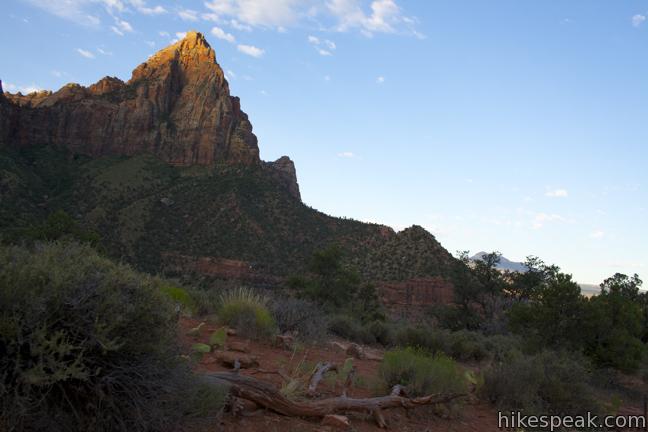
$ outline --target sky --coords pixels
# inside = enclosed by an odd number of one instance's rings
[[[288,154],[296,164],[303,202],[329,214],[389,225],[398,230],[416,223],[431,231],[448,251],[499,251],[514,261],[533,254],[571,274],[581,283],[598,283],[617,272],[648,277],[648,56],[648,3],[644,0],[494,1],[332,0],[8,0],[0,17],[0,75],[5,91],[56,90],[69,81],[88,85],[107,75],[127,80],[136,66],[189,30],[204,32],[254,127],[263,160],[273,160]]]

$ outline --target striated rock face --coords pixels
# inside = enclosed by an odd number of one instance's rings
[[[394,319],[410,319],[415,318],[424,313],[426,309],[433,305],[446,304],[452,304],[454,300],[454,291],[452,283],[440,277],[429,277],[425,278],[415,278],[403,281],[378,282],[377,287],[381,300]]]
[[[260,164],[257,141],[247,116],[241,109],[239,99],[230,95],[229,87],[222,70],[216,62],[215,53],[200,33],[189,32],[184,39],[158,52],[134,70],[131,79],[125,83],[116,78],[106,77],[87,88],[76,84],[68,84],[55,93],[41,92],[28,95],[0,93],[0,146],[8,145],[22,147],[37,145],[49,145],[91,156],[151,153],[169,163],[179,165],[210,165],[218,162],[250,164]]]

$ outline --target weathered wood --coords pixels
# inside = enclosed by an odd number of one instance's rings
[[[281,395],[277,389],[270,384],[248,376],[223,372],[204,375],[206,380],[216,383],[228,385],[233,396],[252,401],[260,406],[286,416],[297,417],[312,417],[321,418],[327,415],[352,411],[367,412],[379,412],[373,416],[382,417],[380,410],[395,408],[411,409],[419,406],[444,403],[466,396],[466,394],[436,394],[413,398],[409,398],[397,395],[358,399],[343,396],[309,401],[292,401]]]
[[[348,396],[348,392],[351,388],[356,374],[356,367],[352,366],[346,377],[342,394],[343,398]]]
[[[311,376],[309,385],[307,390],[307,394],[311,397],[315,395],[317,387],[319,383],[323,378],[326,373],[330,371],[336,371],[337,373],[338,368],[334,363],[327,362],[323,363],[318,363],[312,375]]]

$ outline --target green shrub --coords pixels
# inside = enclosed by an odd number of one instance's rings
[[[442,354],[430,355],[420,350],[411,348],[393,350],[385,353],[384,359],[379,368],[379,374],[387,389],[399,384],[405,386],[410,394],[417,396],[438,393],[461,393],[467,391],[467,382],[461,370],[453,360]]]
[[[221,328],[215,331],[214,331],[210,337],[209,342],[210,345],[215,348],[223,348],[225,345],[227,338],[227,334],[225,328]]]
[[[489,355],[486,343],[486,337],[480,333],[464,330],[459,331],[444,333],[445,339],[445,344],[444,351],[455,359],[463,361],[473,360],[480,361],[484,359]]]
[[[161,292],[164,282],[159,279],[139,274],[124,265],[119,265],[97,255],[90,246],[71,243],[36,245],[33,250],[17,247],[0,247],[0,374],[0,428],[5,430],[94,431],[151,431],[168,429],[179,420],[177,393],[186,386],[190,376],[187,369],[180,363],[176,343],[176,315],[173,306]]]
[[[161,287],[161,291],[172,301],[176,304],[177,308],[181,311],[185,311],[189,314],[194,313],[195,308],[195,304],[193,300],[188,291],[183,288],[173,285],[169,284],[165,284]]]
[[[266,306],[267,302],[266,298],[247,288],[242,287],[226,292],[221,298],[221,304],[218,314],[222,322],[235,329],[243,336],[257,339],[268,338],[274,333],[276,328],[274,320],[270,312]]]
[[[369,325],[363,326],[359,321],[348,315],[341,315],[334,315],[329,321],[329,331],[334,335],[353,341],[366,344],[372,344],[376,342],[376,339]]]
[[[523,410],[527,413],[574,414],[590,411],[596,413],[600,408],[594,397],[592,389],[589,384],[590,376],[585,358],[552,351],[546,351],[532,356],[518,354],[505,363],[497,363],[485,372],[484,384],[481,390],[482,395],[502,409],[511,410]]]

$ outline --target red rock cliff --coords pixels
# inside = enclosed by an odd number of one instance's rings
[[[149,152],[172,164],[183,165],[199,164],[208,165],[218,162],[260,164],[257,140],[247,116],[240,108],[239,98],[230,96],[229,87],[222,70],[216,62],[215,53],[200,33],[189,32],[184,39],[158,52],[134,70],[131,79],[125,83],[116,78],[106,77],[87,88],[76,84],[68,84],[55,93],[41,92],[25,96],[0,93],[0,146],[8,145],[22,147],[37,145],[50,145],[90,156],[99,156],[112,154],[127,155]]]

